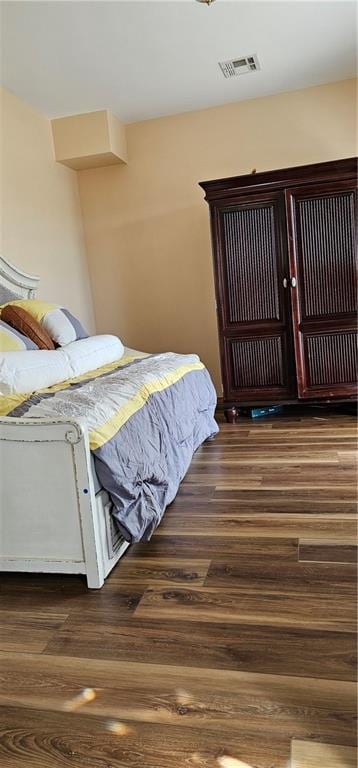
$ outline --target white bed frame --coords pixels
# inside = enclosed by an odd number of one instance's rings
[[[101,588],[105,578],[129,546],[119,534],[113,522],[110,498],[104,490],[95,493],[90,457],[89,442],[86,426],[78,419],[0,417],[0,569],[4,571],[40,572],[86,575],[88,588]],[[23,298],[35,298],[40,278],[21,271],[0,256],[0,283]]]

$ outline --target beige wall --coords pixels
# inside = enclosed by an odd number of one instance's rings
[[[128,165],[82,171],[78,175],[98,329],[117,333],[129,345],[146,350],[197,351],[208,366],[220,392],[220,378],[209,230],[208,209],[197,181],[250,172],[254,166],[258,171],[352,156],[356,153],[355,81],[346,81],[279,95],[226,105],[221,107],[127,125]]]
[[[94,320],[89,277],[85,250],[77,174],[55,162],[54,157],[50,121],[6,90],[1,88],[1,207],[0,250],[3,255],[19,267],[31,273],[38,274],[41,278],[39,295],[44,299],[62,304],[72,310],[81,319],[88,330],[94,330]]]

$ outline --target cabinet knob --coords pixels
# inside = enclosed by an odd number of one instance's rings
[[[296,278],[293,276],[291,279],[290,283],[292,288],[295,288],[297,284]]]
[[[286,277],[284,277],[283,280],[283,287],[286,289],[288,285],[288,281]]]

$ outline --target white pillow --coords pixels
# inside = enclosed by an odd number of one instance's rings
[[[71,368],[68,360],[63,353],[62,349],[56,350],[28,350],[4,352],[0,354],[0,393],[3,395],[27,393],[53,385],[71,377]]]
[[[59,349],[55,352],[63,351],[67,359],[71,369],[71,377],[78,376],[122,358],[124,352],[124,348],[121,341],[118,337],[111,335],[99,335],[89,337],[85,339],[74,341]]]
[[[72,342],[65,347],[54,350],[28,350],[5,352],[0,354],[0,394],[6,395],[13,394],[24,394],[45,388],[83,374],[120,359],[123,355],[124,348],[122,343],[117,337],[109,335],[100,335]]]

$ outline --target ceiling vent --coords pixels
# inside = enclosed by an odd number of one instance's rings
[[[260,69],[258,58],[256,54],[251,55],[238,57],[238,58],[219,63],[222,72],[227,79],[234,76],[246,74],[250,72],[257,71]]]

